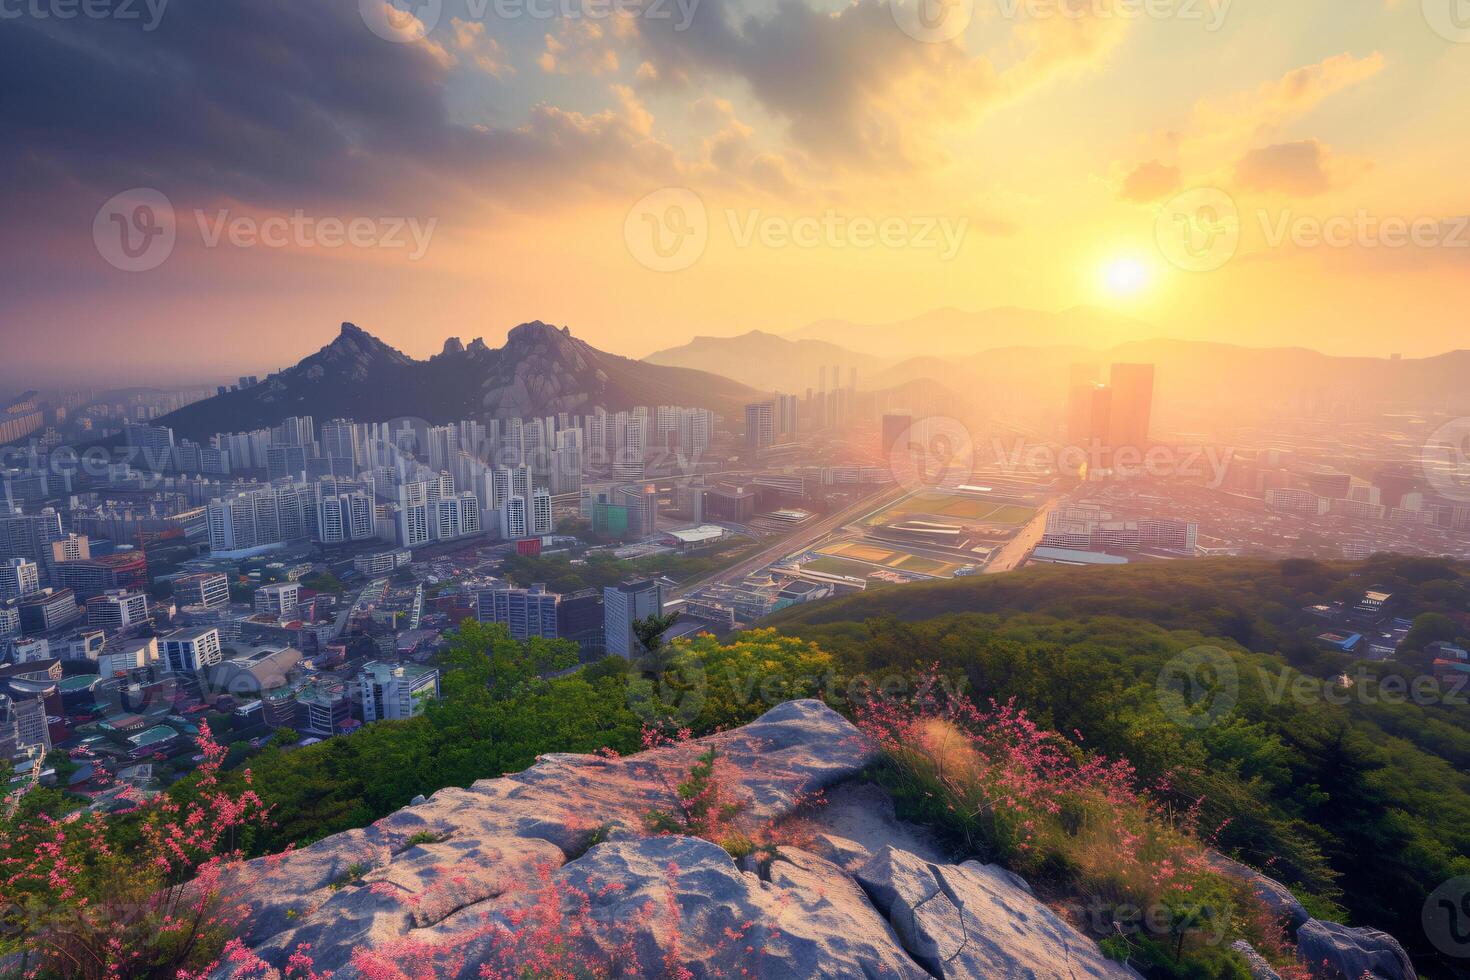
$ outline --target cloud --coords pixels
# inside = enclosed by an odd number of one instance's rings
[[[1182,185],[1182,170],[1177,166],[1167,165],[1156,160],[1138,165],[1124,180],[1120,195],[1123,199],[1143,203],[1149,203],[1165,197],[1178,190]]]
[[[477,68],[498,79],[502,79],[516,72],[507,54],[496,38],[486,35],[484,22],[466,21],[454,17],[451,22],[455,49],[469,57]]]
[[[1251,90],[1238,92],[1221,99],[1200,101],[1192,110],[1187,130],[1199,142],[1209,146],[1233,145],[1240,148],[1271,139],[1285,126],[1301,118],[1330,97],[1376,76],[1383,70],[1385,59],[1381,53],[1376,52],[1359,58],[1346,53],[1294,69]]]
[[[438,42],[389,42],[367,30],[355,3],[303,3],[287,0],[173,0],[157,31],[145,33],[110,20],[12,21],[0,33],[0,89],[26,96],[0,100],[0,204],[11,218],[7,232],[70,201],[88,201],[91,209],[122,189],[140,186],[158,188],[180,209],[237,205],[264,211],[301,209],[360,215],[473,214],[450,207],[450,202],[487,202],[519,207],[530,201],[618,194],[682,173],[676,152],[652,137],[652,117],[630,91],[597,89],[585,101],[603,99],[606,110],[574,112],[538,103],[511,125],[496,127],[462,123],[449,110],[456,65],[502,77],[513,71],[505,50],[476,23],[456,21],[441,25]]]
[[[1328,166],[1330,149],[1315,139],[1272,145],[1251,150],[1235,165],[1236,184],[1246,190],[1281,193],[1296,197],[1309,197],[1323,193],[1333,185]]]
[[[603,26],[591,20],[564,20],[559,22],[557,34],[547,33],[544,37],[545,49],[538,59],[538,64],[544,72],[556,74],[585,74],[597,76],[619,72],[620,64],[618,54]]]
[[[922,44],[899,29],[886,1],[857,0],[834,11],[812,8],[799,0],[778,0],[767,14],[750,14],[735,0],[703,0],[696,17],[680,32],[668,19],[638,18],[640,52],[650,83],[670,88],[703,78],[732,77],[743,82],[764,108],[787,124],[787,136],[801,150],[834,166],[880,170],[911,169],[932,165],[942,157],[940,136],[946,128],[965,124],[1002,101],[1042,83],[1063,68],[1088,63],[1105,53],[1127,27],[1122,19],[1083,17],[1020,21],[1012,29],[1010,67],[1000,72],[988,57],[968,54],[962,39]]]
[[[1156,188],[1169,183],[1168,169],[1157,162],[1161,159],[1174,160],[1179,184],[1227,184],[1233,180],[1243,189],[1270,190],[1302,195],[1320,193],[1366,164],[1329,158],[1329,150],[1312,138],[1282,139],[1282,133],[1328,99],[1378,75],[1384,69],[1384,56],[1377,52],[1361,57],[1344,54],[1299,67],[1247,89],[1195,102],[1183,124],[1154,132],[1143,141],[1140,155],[1154,156],[1154,162],[1134,167],[1124,179],[1123,198],[1140,201],[1157,200]]]

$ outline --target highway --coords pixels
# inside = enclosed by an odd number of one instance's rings
[[[803,527],[736,565],[674,590],[669,598],[681,598],[699,589],[718,584],[731,584],[787,555],[805,550],[839,527],[861,519],[891,504],[909,493],[909,489],[900,484],[867,497],[835,513]]]

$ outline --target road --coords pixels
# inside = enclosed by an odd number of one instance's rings
[[[699,580],[679,587],[669,598],[681,598],[699,589],[718,584],[728,584],[741,581],[748,575],[787,555],[803,551],[842,525],[855,521],[891,504],[911,492],[900,484],[865,498],[840,511],[816,521],[781,539],[768,548],[737,564]]]
[[[992,574],[1010,571],[1017,567],[1022,562],[1041,539],[1044,534],[1047,514],[1057,502],[1053,499],[1047,501],[1039,508],[1031,521],[1010,540],[1004,544],[983,570],[983,574]]]

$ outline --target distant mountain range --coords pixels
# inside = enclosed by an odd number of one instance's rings
[[[216,432],[248,430],[272,425],[291,415],[310,415],[319,421],[334,418],[373,420],[414,417],[437,423],[485,416],[506,417],[589,411],[598,406],[613,412],[641,405],[671,404],[709,408],[733,420],[758,392],[727,378],[691,369],[661,366],[605,353],[572,336],[569,330],[534,321],[513,328],[501,349],[490,348],[479,338],[466,346],[456,337],[446,341],[442,352],[424,361],[415,360],[351,323],[344,323],[336,339],[295,366],[268,377],[256,386],[219,395],[187,406],[159,420],[180,435],[200,440]]]
[[[893,360],[855,352],[833,343],[819,340],[794,340],[757,330],[735,337],[697,337],[687,344],[655,352],[644,359],[648,363],[715,372],[758,389],[801,393],[809,387],[818,389],[822,370],[826,369],[829,386],[834,386],[833,367],[837,368],[844,386],[854,368],[859,372],[859,379],[891,365]]]
[[[1327,410],[1368,411],[1379,410],[1470,411],[1470,397],[1463,379],[1470,376],[1470,351],[1455,351],[1429,358],[1403,359],[1334,356],[1299,348],[1251,348],[1211,342],[1169,339],[1116,341],[1149,327],[1105,312],[1081,308],[1060,314],[1011,309],[972,314],[941,310],[898,324],[867,326],[825,320],[783,337],[757,331],[731,338],[703,338],[650,356],[657,362],[720,373],[753,385],[799,391],[815,384],[821,366],[858,367],[860,389],[923,393],[927,384],[962,394],[979,406],[1009,414],[1016,409],[1056,414],[1065,406],[1071,364],[1095,364],[1103,380],[1111,363],[1142,362],[1156,364],[1156,418],[1166,425],[1186,426],[1212,420],[1255,420]],[[831,338],[846,338],[860,353]]]
[[[1083,306],[1057,313],[1005,306],[975,313],[943,308],[904,321],[876,324],[860,324],[842,320],[821,320],[784,335],[793,341],[825,341],[856,352],[891,359],[906,359],[921,355],[940,357],[965,356],[997,348],[1017,346],[1036,347],[1069,346],[1106,347],[1155,332],[1153,328],[1137,320],[1102,309]]]

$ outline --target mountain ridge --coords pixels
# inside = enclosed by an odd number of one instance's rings
[[[644,404],[676,404],[708,408],[731,418],[759,392],[718,375],[688,369],[649,364],[605,352],[573,336],[570,329],[535,320],[511,328],[502,347],[493,349],[480,337],[465,345],[458,336],[447,338],[440,353],[418,361],[355,324],[344,321],[334,339],[293,366],[269,376],[253,387],[230,391],[177,410],[159,421],[180,435],[201,440],[215,433],[270,426],[291,415],[369,420],[415,417],[437,424],[467,418],[521,416],[588,411],[599,406],[612,412]]]

